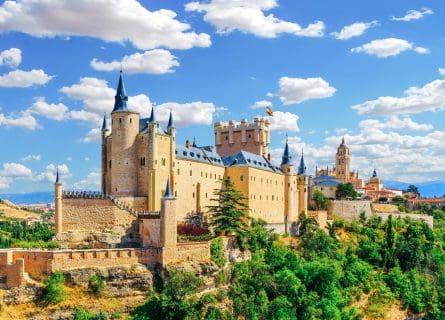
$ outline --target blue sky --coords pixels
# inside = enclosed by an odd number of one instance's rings
[[[51,190],[56,166],[60,168],[66,189],[99,189],[100,151],[98,130],[103,113],[112,111],[115,89],[121,64],[131,109],[148,114],[153,103],[159,119],[166,122],[170,108],[174,112],[178,128],[178,143],[195,136],[199,145],[213,144],[213,122],[265,116],[264,105],[271,104],[273,109],[271,148],[275,161],[279,163],[286,132],[296,162],[303,147],[310,174],[318,166],[331,165],[342,136],[351,148],[353,169],[357,169],[366,180],[375,166],[382,179],[409,182],[445,180],[445,4],[441,1],[309,1],[275,0],[147,1],[52,0],[42,1],[3,1],[0,11],[0,192],[22,192]]]

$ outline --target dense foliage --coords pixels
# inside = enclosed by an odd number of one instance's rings
[[[102,276],[101,276],[97,274],[93,274],[95,275],[91,276],[88,282],[88,288],[91,293],[97,296],[102,296],[105,290],[105,282]]]
[[[42,222],[35,222],[29,225],[24,221],[8,220],[0,221],[0,248],[18,247],[29,248],[57,248],[58,244],[52,240],[54,236],[54,230],[53,225],[49,222],[50,216],[44,216]]]
[[[178,238],[180,241],[203,241],[211,239],[213,236],[208,228],[206,228],[188,223],[183,223],[185,224],[180,224],[177,226],[177,230]]]
[[[43,294],[42,299],[44,303],[49,304],[56,304],[60,302],[64,299],[64,288],[63,286],[64,282],[64,278],[62,272],[55,272],[49,277],[44,281]]]
[[[212,241],[210,247],[211,258],[217,265],[221,267],[225,265],[227,261],[225,257],[222,238],[221,239],[220,237],[213,240]]]
[[[324,194],[321,190],[315,190],[313,194],[313,199],[315,204],[315,208],[317,211],[320,210],[326,210],[328,206],[329,199]]]
[[[349,198],[354,199],[358,197],[359,197],[359,193],[355,190],[355,187],[351,184],[353,183],[339,183],[337,186],[336,192],[335,194],[337,199],[342,199]]]

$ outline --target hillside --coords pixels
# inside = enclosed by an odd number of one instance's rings
[[[30,211],[20,209],[20,208],[11,202],[7,200],[1,200],[0,203],[0,219],[3,218],[21,220],[26,220],[32,218],[37,218],[41,215]]]

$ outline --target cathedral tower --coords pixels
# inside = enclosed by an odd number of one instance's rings
[[[347,147],[345,143],[344,138],[342,138],[342,141],[337,150],[336,159],[335,171],[336,173],[336,178],[340,180],[340,182],[345,183],[349,182],[350,168],[350,156],[349,147]]]

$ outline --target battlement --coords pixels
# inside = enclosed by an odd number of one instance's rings
[[[141,212],[138,214],[138,218],[141,219],[160,219],[160,211],[156,211],[154,212]]]
[[[67,198],[86,199],[110,199],[106,195],[100,192],[96,191],[63,191],[62,194],[62,198],[69,199]]]
[[[239,130],[246,129],[244,130],[257,129],[268,129],[268,128],[270,124],[269,120],[265,118],[255,117],[253,123],[249,123],[246,119],[242,119],[240,123],[233,121],[235,120],[230,120],[227,122],[218,122],[214,123],[215,132],[217,130],[222,131],[235,130]]]

